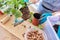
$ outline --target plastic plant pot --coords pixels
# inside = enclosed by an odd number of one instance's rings
[[[50,13],[46,12],[48,13],[43,13],[42,16],[41,20],[40,18],[39,24],[43,24],[47,19],[48,16],[52,16],[52,13]]]
[[[32,24],[36,26],[40,25],[39,24],[39,20],[41,15],[37,13],[36,12],[33,16],[35,17],[32,19]]]
[[[19,10],[21,11],[23,15],[22,16],[23,19],[26,20],[30,18],[30,12],[27,6],[23,7]]]

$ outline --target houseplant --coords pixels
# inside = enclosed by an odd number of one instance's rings
[[[1,0],[0,1],[2,3],[4,3],[3,6],[5,5],[10,7],[6,10],[5,9],[6,7],[3,8],[1,5],[1,9],[4,9],[4,13],[11,14],[15,16],[15,21],[19,19],[17,18],[22,16],[22,14],[20,10],[19,11],[20,7],[22,7],[25,5],[22,3],[25,3],[20,0],[3,0],[4,1],[2,2],[2,0]]]
[[[30,13],[29,15],[30,11],[29,10],[26,2],[29,2],[25,0],[2,0],[4,1],[0,0],[3,4],[3,7],[5,5],[10,7],[6,9],[8,10],[3,11],[5,12],[3,13],[11,14],[15,16],[15,22],[18,21],[18,17],[21,17],[21,15],[24,20],[27,20],[29,17],[30,19]],[[4,9],[5,9],[5,7],[3,8]],[[26,10],[25,11],[25,9],[26,9]],[[27,18],[27,16],[28,16],[28,17]],[[1,9],[2,9],[2,8],[1,8]],[[25,19],[25,18],[26,18],[26,19]]]

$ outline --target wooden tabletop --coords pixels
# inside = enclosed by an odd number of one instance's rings
[[[14,27],[13,23],[14,21],[14,16],[12,16],[9,21],[4,24],[0,23],[1,26],[9,32],[17,37],[21,40],[24,40],[23,34],[24,34],[28,27],[33,26],[31,27],[35,26],[30,23],[31,22],[25,21],[24,22]],[[0,20],[1,20],[7,15],[0,15]],[[42,24],[43,26],[45,25],[43,24]],[[23,26],[26,25],[26,27]]]
[[[9,21],[4,24],[0,23],[1,26],[9,32],[16,36],[17,37],[22,40],[24,40],[24,39],[23,35],[27,28],[31,26],[35,26],[33,25],[27,21],[25,21],[22,23],[14,27],[13,23],[14,21],[14,16],[12,16]],[[2,20],[2,18],[3,18],[7,15],[0,15],[0,20]],[[23,26],[26,25],[26,27]]]

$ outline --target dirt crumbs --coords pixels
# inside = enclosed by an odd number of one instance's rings
[[[43,34],[42,33],[38,33],[40,32],[36,30],[32,31],[31,31],[27,33],[27,40],[44,40]]]

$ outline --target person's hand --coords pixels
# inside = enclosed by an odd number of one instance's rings
[[[28,0],[33,3],[34,3],[34,4],[38,2],[40,0]]]

